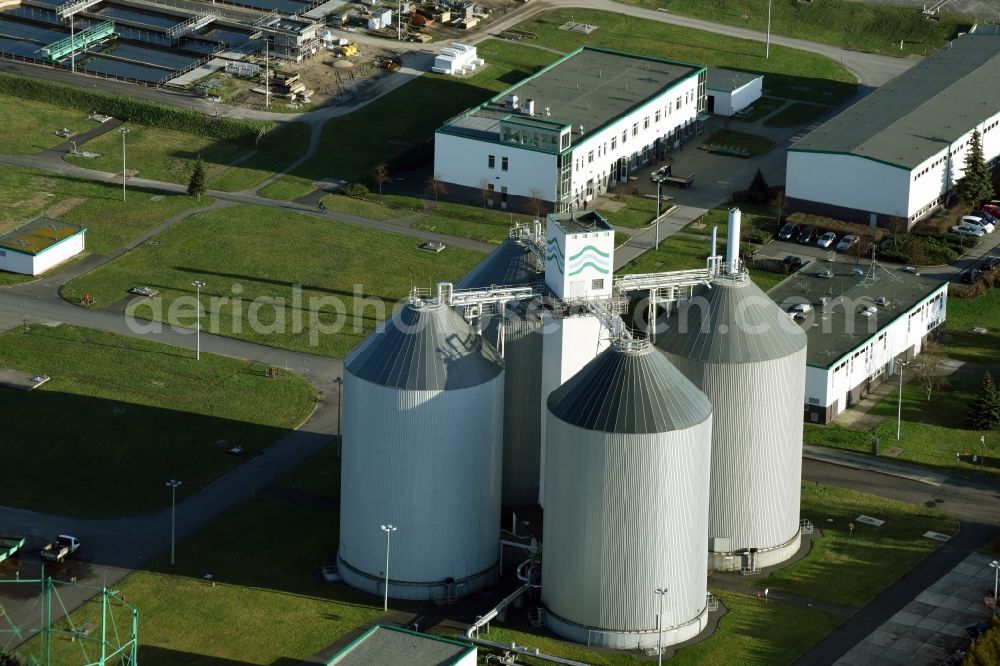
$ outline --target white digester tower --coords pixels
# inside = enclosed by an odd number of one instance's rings
[[[699,634],[707,622],[707,555],[705,544],[707,530],[712,411],[708,398],[668,361],[665,355],[645,340],[617,340],[548,398],[542,599],[546,608],[546,624],[556,633],[580,643],[618,649],[656,646],[659,636],[657,617],[663,604],[662,638],[665,645],[681,642]],[[667,587],[668,593],[660,600],[653,590]]]
[[[600,214],[594,211],[548,214],[546,221],[546,244],[545,283],[553,297],[563,300],[564,308],[546,314],[541,329],[543,335],[542,352],[541,397],[542,420],[540,430],[541,454],[538,502],[544,507],[546,427],[546,405],[550,393],[562,385],[609,345],[609,333],[599,319],[581,302],[585,299],[611,298],[612,290],[614,251],[614,229]],[[573,299],[579,299],[580,303],[574,307]]]
[[[730,210],[726,270],[708,285],[695,290],[692,299],[682,302],[668,329],[657,336],[656,345],[665,351],[671,362],[708,396],[714,407],[709,528],[710,567],[720,569],[740,567],[759,568],[784,561],[796,553],[800,543],[800,504],[804,390],[807,336],[749,277],[738,260],[740,210]]]
[[[387,549],[389,545],[389,597],[424,600],[462,596],[483,588],[496,577],[499,553],[504,365],[496,349],[470,328],[466,321],[449,306],[413,298],[346,357],[343,390],[343,440],[340,543],[337,568],[345,583],[371,593],[384,594]],[[380,527],[390,524],[397,529],[388,536]]]

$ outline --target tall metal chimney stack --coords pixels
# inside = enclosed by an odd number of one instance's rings
[[[739,209],[734,207],[728,211],[728,232],[726,262],[726,274],[736,274],[739,269],[739,257],[741,214]]]
[[[710,257],[714,257],[717,256],[717,229],[718,231],[717,225],[713,227],[711,232]]]

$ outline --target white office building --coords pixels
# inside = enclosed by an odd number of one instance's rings
[[[964,172],[964,164],[974,130],[981,132],[985,161],[994,165],[1000,160],[1000,96],[997,91],[997,77],[1000,70],[1000,35],[971,33],[957,39],[795,142],[789,149],[787,159],[786,193],[789,208],[871,225],[892,226],[894,219],[907,221],[908,226],[940,207]]]
[[[800,304],[810,306],[804,316],[796,317],[808,337],[804,416],[807,422],[825,424],[899,371],[899,362],[907,363],[922,351],[930,334],[944,324],[946,316],[948,282],[937,278],[866,263],[813,261],[769,291],[768,295],[787,312]]]
[[[638,168],[663,157],[699,128],[704,116],[706,68],[666,60],[594,48],[580,48],[496,96],[448,121],[435,132],[435,176],[449,185],[449,192],[501,208],[525,208],[531,199],[539,199],[558,212],[581,208],[595,196],[626,182]]]
[[[451,75],[465,75],[484,65],[485,61],[477,56],[477,47],[453,42],[450,46],[442,48],[440,52],[435,58],[432,72]]]

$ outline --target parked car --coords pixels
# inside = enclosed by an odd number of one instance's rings
[[[962,282],[968,284],[973,284],[977,282],[981,276],[981,271],[977,269],[972,269],[966,271],[962,273],[960,277]]]
[[[986,220],[995,225],[997,225],[1000,220],[993,214],[988,211],[984,209],[980,210],[976,210],[967,214],[970,216],[975,217]]]
[[[787,255],[782,261],[782,263],[786,273],[792,273],[797,271],[802,268],[803,263],[802,259],[794,255]]]
[[[650,173],[650,180],[654,182],[658,182],[663,180],[671,175],[671,165],[664,165]]]
[[[831,232],[824,232],[819,238],[816,242],[816,245],[823,248],[828,248],[835,243],[837,237],[835,233]]]
[[[996,217],[1000,218],[1000,204],[987,204],[982,207],[982,210]]]
[[[959,224],[963,224],[973,226],[978,226],[986,233],[992,233],[995,229],[995,225],[991,222],[983,218],[970,215],[966,215],[959,220]]]
[[[778,239],[789,241],[795,239],[800,231],[800,226],[790,222],[782,226],[778,233]]]
[[[836,244],[836,250],[841,251],[848,251],[859,242],[859,237],[853,234],[847,234]]]
[[[800,244],[809,244],[814,241],[816,234],[816,228],[810,225],[805,225],[799,232],[796,238],[796,242]]]
[[[956,225],[951,228],[951,231],[961,236],[978,237],[982,237],[986,233],[982,227],[977,225],[964,223]]]
[[[990,272],[997,269],[998,266],[1000,266],[1000,258],[994,257],[990,257],[983,261],[980,267],[984,272]]]

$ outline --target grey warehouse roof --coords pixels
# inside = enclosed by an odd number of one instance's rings
[[[934,156],[1000,110],[997,98],[997,74],[1000,70],[1000,36],[969,34],[954,40],[951,46],[935,53],[801,138],[789,149],[795,151],[845,153],[869,158],[912,169]]]
[[[712,408],[708,398],[668,361],[664,354],[644,341],[628,341],[613,346],[601,353],[568,381],[550,394],[546,404],[553,415],[572,425],[589,430],[617,433],[663,433],[686,429],[704,422],[711,414]]]
[[[717,90],[727,92],[732,92],[763,76],[762,74],[758,74],[725,69],[714,68],[710,68],[707,73],[706,80],[706,89]]]
[[[498,376],[503,371],[503,361],[496,349],[471,330],[465,320],[450,307],[411,301],[385,321],[345,359],[345,369],[356,377],[387,387],[411,390],[452,390],[480,385]]]
[[[587,134],[624,115],[680,81],[701,71],[703,67],[621,52],[588,47],[582,47],[494,97],[484,105],[491,112],[478,115],[479,107],[452,119],[445,127],[481,136],[498,132],[499,116],[507,95],[516,94],[521,101],[534,99],[537,118],[556,124],[571,125],[575,133],[582,124]],[[544,115],[548,107],[550,116]]]
[[[790,324],[789,317],[762,291],[749,279],[720,278],[712,282],[711,288],[703,286],[695,290],[693,298],[682,303],[677,313],[671,318],[667,330],[657,336],[656,343],[663,350],[682,357],[708,363],[743,363],[773,360],[796,353],[806,346],[806,337],[798,327]]]
[[[457,663],[463,657],[476,650],[473,646],[450,639],[377,624],[334,656],[327,664],[341,666],[371,666],[377,664],[381,666],[446,666]]]
[[[905,313],[947,283],[939,278],[920,275],[900,270],[889,270],[879,266],[872,268],[870,264],[824,263],[813,261],[769,291],[767,295],[775,303],[787,309],[794,303],[808,302],[816,309],[815,317],[806,317],[801,323],[808,338],[807,365],[827,369],[875,335],[893,320]],[[886,305],[876,305],[876,316],[861,315],[863,303],[873,303],[884,297]],[[819,302],[822,297],[830,298],[830,305],[824,309]],[[830,277],[826,277],[825,270],[831,271]]]

